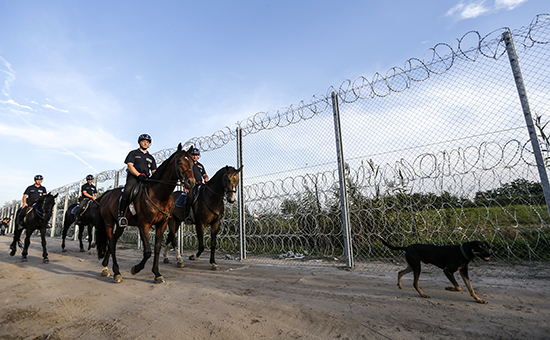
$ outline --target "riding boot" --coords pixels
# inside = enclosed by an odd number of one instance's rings
[[[118,216],[118,223],[120,227],[124,227],[128,226],[128,222],[126,216],[125,218],[127,207],[127,198],[123,195],[120,202]]]
[[[186,217],[184,221],[184,223],[188,225],[192,225],[195,224],[194,218],[194,214],[192,209],[191,208],[194,198],[194,196],[188,195],[185,205],[185,209],[184,214]]]

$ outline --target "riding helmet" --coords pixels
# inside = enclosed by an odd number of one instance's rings
[[[36,175],[34,178],[35,182],[37,180],[43,180],[43,176],[41,175]]]
[[[86,180],[93,180],[94,179],[93,175],[90,174],[86,176]]]
[[[191,150],[191,155],[199,155],[200,157],[200,150],[197,148],[193,148],[192,152]]]
[[[151,143],[152,143],[152,139],[150,135],[146,134],[141,134],[138,139],[138,143],[139,143],[143,140],[146,140],[150,142]]]

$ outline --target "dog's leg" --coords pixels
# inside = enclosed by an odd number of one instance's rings
[[[421,271],[421,267],[419,263],[418,266],[413,269],[414,276],[414,280],[413,285],[414,287],[420,295],[421,297],[425,298],[429,298],[429,296],[424,293],[423,292],[420,288],[419,285],[419,279]]]
[[[453,284],[453,287],[447,287],[444,289],[451,291],[460,291],[462,290],[459,284],[455,278],[454,275],[454,273],[449,271],[446,269],[445,268],[444,273],[452,284]]]
[[[413,271],[412,267],[409,264],[406,269],[403,270],[398,273],[398,285],[399,289],[402,289],[402,285],[401,280],[404,275],[409,273]]]
[[[469,279],[468,272],[468,267],[466,266],[459,271],[462,278],[471,295],[478,303],[485,304],[487,303],[487,301],[480,299],[475,293]]]

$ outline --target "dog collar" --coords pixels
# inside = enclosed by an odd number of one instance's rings
[[[460,248],[460,249],[464,257],[469,261],[471,261],[471,260],[466,254],[466,253],[463,248],[463,246],[461,243]]]

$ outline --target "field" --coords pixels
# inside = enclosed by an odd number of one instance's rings
[[[268,264],[254,261],[219,260],[221,271],[211,271],[207,256],[196,262],[185,261],[186,268],[178,268],[173,264],[161,264],[161,271],[167,282],[163,284],[154,284],[150,260],[144,271],[132,277],[128,269],[142,257],[138,249],[119,249],[118,253],[124,282],[115,285],[110,277],[100,277],[101,266],[96,255],[78,252],[77,242],[68,241],[68,253],[61,253],[60,239],[48,238],[50,264],[42,264],[39,237],[33,237],[28,262],[20,262],[20,249],[15,257],[10,257],[8,249],[12,237],[0,235],[0,339],[290,339],[545,339],[550,335],[550,266],[544,263],[536,267],[515,266],[509,269],[501,266],[482,267],[481,261],[476,261],[469,273],[477,295],[489,302],[485,305],[477,304],[464,288],[462,292],[450,292],[443,289],[450,284],[439,269],[425,264],[419,285],[432,298],[422,299],[413,288],[411,273],[403,278],[403,291],[396,288],[397,273],[404,265],[396,265],[393,271],[370,271],[361,266],[353,270],[326,266]],[[186,250],[185,259],[192,253]]]

